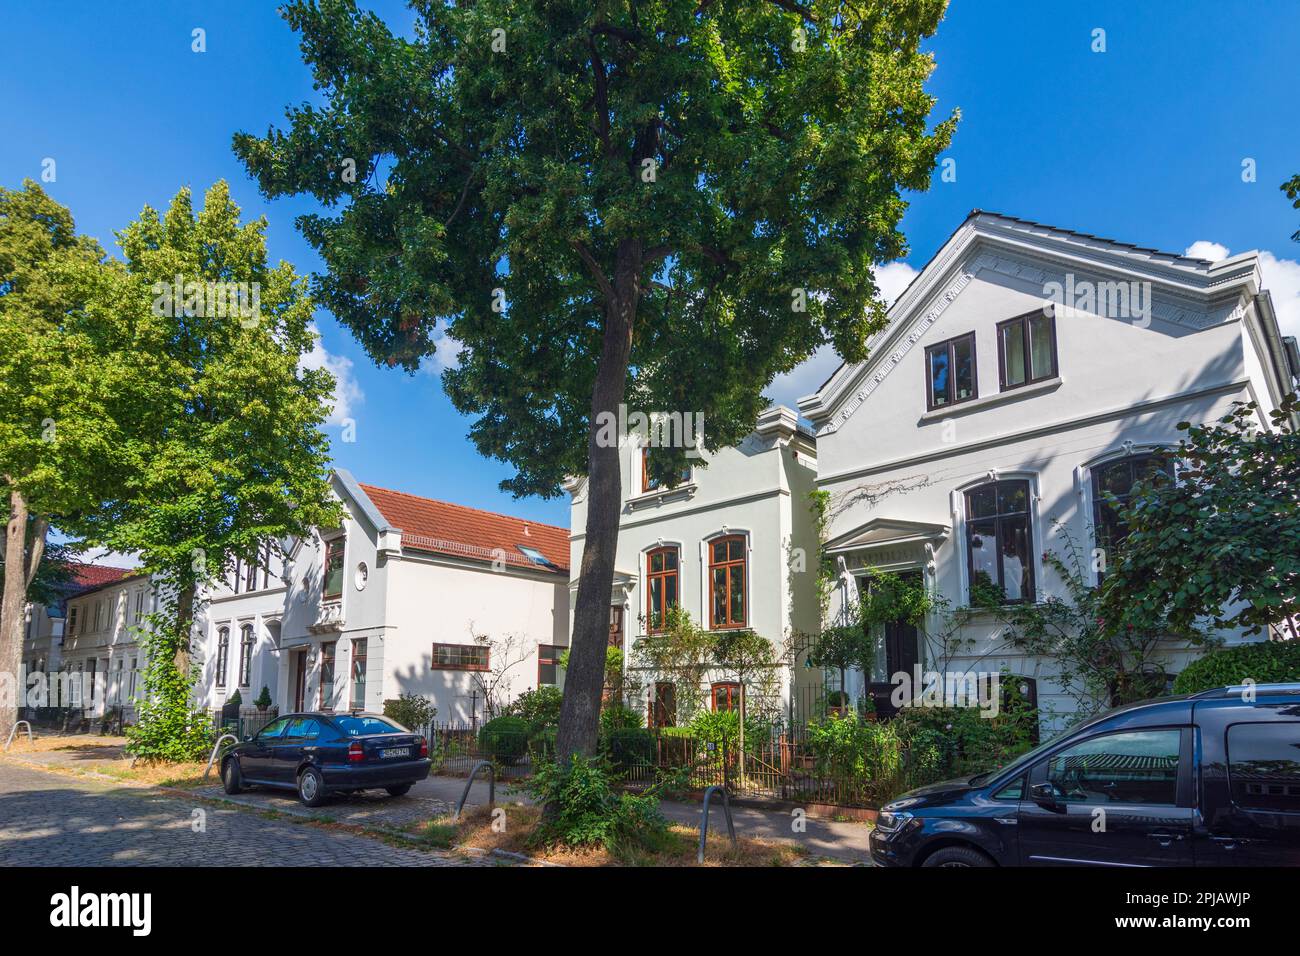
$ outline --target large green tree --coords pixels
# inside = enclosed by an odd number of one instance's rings
[[[1262,427],[1256,403],[1236,402],[1229,413],[1208,424],[1179,423],[1186,436],[1170,454],[1180,462],[1176,482],[1160,477],[1138,485],[1122,517],[1130,531],[1111,562],[1101,590],[1101,615],[1109,626],[1149,630],[1167,621],[1176,630],[1190,629],[1199,618],[1211,621],[1218,627],[1245,627],[1250,634],[1277,625],[1296,638],[1300,603],[1300,437],[1292,421],[1300,405],[1294,392],[1268,416],[1269,428]]]
[[[142,382],[137,364],[128,359],[134,344],[129,322],[112,309],[95,306],[108,303],[119,272],[106,262],[97,241],[77,234],[71,213],[28,179],[19,190],[0,189],[0,484],[6,528],[0,627],[0,671],[11,682],[19,671],[24,614],[34,586],[39,585],[51,522],[74,530],[81,515],[97,508],[114,494],[124,473],[116,452],[121,438],[115,409],[135,398]],[[0,734],[6,734],[16,716],[19,689],[12,684],[0,707]]]
[[[871,266],[904,255],[902,190],[925,190],[938,154],[949,142],[956,116],[930,126],[933,99],[922,89],[934,63],[919,47],[941,21],[946,0],[859,4],[830,0],[485,0],[467,5],[413,0],[414,35],[403,38],[349,0],[295,0],[284,7],[312,71],[321,102],[290,109],[287,129],[235,136],[235,149],[268,196],[310,193],[331,208],[298,222],[327,265],[314,290],[378,362],[414,370],[444,332],[460,344],[459,363],[442,378],[456,408],[476,417],[470,434],[482,453],[514,464],[518,473],[503,486],[517,494],[557,495],[565,475],[586,475],[587,515],[558,749],[561,755],[595,749],[620,499],[619,449],[602,427],[624,402],[633,410],[702,413],[708,449],[734,443],[753,427],[768,383],[828,341],[848,361],[864,358],[866,337],[885,320]],[[684,461],[685,448],[655,456],[655,476],[670,483]]]
[[[208,189],[201,212],[193,209],[189,189],[180,190],[164,215],[148,207],[117,236],[125,258],[125,282],[117,292],[116,307],[135,314],[149,331],[140,352],[156,390],[120,453],[135,464],[119,507],[90,523],[89,538],[119,551],[134,552],[161,583],[164,612],[153,620],[136,752],[175,758],[203,737],[189,711],[191,630],[201,588],[229,571],[237,559],[256,560],[263,544],[337,523],[340,513],[327,488],[328,443],[321,429],[335,382],[326,370],[302,368],[302,358],[314,346],[313,306],[303,282],[288,263],[267,263],[264,219],[243,223],[223,181]]]

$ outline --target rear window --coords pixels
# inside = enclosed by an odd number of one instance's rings
[[[400,733],[407,732],[405,728],[381,717],[360,715],[350,715],[335,717],[335,722],[344,733],[352,737],[376,734]]]
[[[1237,724],[1229,727],[1226,738],[1232,801],[1242,808],[1280,812],[1300,812],[1300,722],[1271,723]]]

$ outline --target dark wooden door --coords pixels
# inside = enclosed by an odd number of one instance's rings
[[[609,646],[622,649],[623,645],[624,622],[624,608],[620,606],[611,606],[610,613]]]
[[[883,676],[884,680],[870,682],[869,689],[878,716],[884,718],[893,717],[897,711],[891,699],[895,685],[891,679],[900,672],[908,674],[912,678],[915,666],[919,661],[919,631],[916,626],[902,621],[894,621],[884,625],[886,672]],[[901,576],[910,584],[916,583],[921,576],[919,572],[904,572]]]
[[[657,681],[654,686],[653,696],[650,709],[650,727],[657,728],[676,725],[676,705],[675,684],[671,682]]]
[[[304,711],[305,694],[307,670],[307,653],[305,649],[295,652],[295,713]]]

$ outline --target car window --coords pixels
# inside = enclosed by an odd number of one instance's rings
[[[360,736],[373,734],[403,733],[405,729],[394,723],[380,717],[365,715],[348,715],[335,718],[335,722],[344,733],[350,736]]]
[[[1023,798],[1025,777],[1021,776],[1004,786],[993,795],[993,799],[1017,801]]]
[[[285,717],[277,719],[260,731],[257,735],[257,739],[263,741],[280,737],[290,722],[290,718]]]
[[[1090,738],[1065,749],[1047,761],[1047,778],[1065,802],[1091,804],[1124,803],[1155,805],[1174,805],[1176,801],[1177,779],[1181,732],[1176,729],[1125,732]]]
[[[1285,812],[1300,812],[1300,722],[1235,724],[1229,727],[1226,738],[1231,795],[1234,803],[1243,808]]]
[[[286,735],[288,737],[296,738],[313,739],[319,736],[320,728],[317,722],[313,718],[299,717],[292,720]]]

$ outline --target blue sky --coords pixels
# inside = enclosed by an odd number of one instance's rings
[[[886,293],[895,294],[973,208],[992,210],[1175,252],[1197,245],[1197,255],[1267,249],[1264,266],[1286,334],[1300,334],[1300,245],[1289,241],[1300,220],[1277,186],[1300,168],[1300,139],[1291,101],[1300,85],[1300,2],[1097,2],[1077,11],[1053,3],[956,0],[931,45],[938,65],[930,86],[943,116],[957,106],[963,114],[950,152],[957,178],[914,196],[904,224],[911,255],[880,272]],[[163,206],[183,184],[199,192],[224,177],[247,216],[267,216],[270,252],[308,273],[320,262],[293,226],[293,217],[312,206],[302,199],[263,201],[229,149],[233,131],[261,132],[282,120],[284,107],[314,95],[294,37],[269,1],[164,2],[67,0],[8,7],[0,34],[0,186],[17,187],[23,177],[40,178],[44,158],[55,159],[57,179],[45,187],[72,210],[80,229],[112,247],[112,235],[148,205]],[[566,500],[515,499],[497,489],[509,466],[481,459],[465,436],[469,421],[455,413],[430,371],[413,376],[373,366],[351,337],[322,311],[319,361],[339,374],[342,390],[336,416],[356,419],[356,442],[342,443],[337,425],[330,426],[335,461],[367,482],[559,524],[568,525]],[[825,353],[774,385],[771,395],[787,401],[816,387],[836,363]],[[410,20],[401,2],[363,2],[400,27]],[[206,30],[207,53],[191,52],[191,30]],[[1258,181],[1242,182],[1242,162],[1253,159]],[[1105,31],[1105,53],[1091,51],[1097,28]]]

